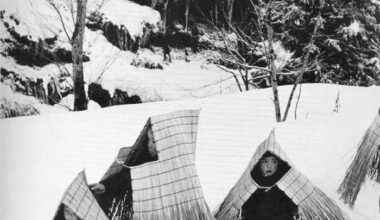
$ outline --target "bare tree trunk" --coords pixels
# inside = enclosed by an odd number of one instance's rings
[[[217,26],[218,26],[218,1],[216,0],[214,0],[214,8],[213,6],[214,12],[214,25]]]
[[[321,13],[319,12],[314,28],[314,30],[310,40],[308,49],[304,61],[303,59],[303,64],[301,69],[297,76],[296,80],[291,91],[286,108],[282,121],[284,121],[287,119],[288,111],[289,111],[293,96],[297,86],[300,82],[305,71],[307,66],[307,64],[311,50],[318,29],[320,25]]]
[[[270,55],[272,58],[270,60],[271,78],[270,76],[272,89],[273,90],[274,100],[275,109],[276,121],[279,122],[281,121],[281,115],[280,104],[277,85],[277,78],[276,69],[274,65],[273,58],[273,54],[271,52]]]
[[[267,29],[268,35],[268,41],[269,51],[266,52],[267,58],[269,62],[270,70],[271,74],[270,76],[272,89],[273,91],[275,109],[276,121],[279,122],[281,121],[281,115],[280,104],[277,85],[277,71],[274,63],[274,59],[273,38],[273,30],[270,23],[270,19],[269,14],[271,13],[267,13],[265,24]],[[271,9],[273,1],[271,0],[268,4],[268,6],[267,11]]]
[[[299,95],[298,95],[296,104],[294,112],[294,117],[296,121],[297,118],[297,111],[299,102],[301,95],[302,83],[299,88]]]
[[[87,108],[87,103],[85,91],[84,87],[83,66],[83,42],[85,25],[86,15],[86,6],[87,0],[77,0],[77,15],[75,28],[72,39],[72,53],[73,67],[74,89],[74,97],[75,95],[74,104],[74,111],[84,110],[88,109]]]
[[[227,0],[227,5],[228,15],[228,19],[229,27],[231,26],[233,11],[234,1],[236,0]]]
[[[186,0],[186,6],[185,17],[186,23],[185,25],[186,33],[188,33],[188,20],[190,5],[190,0]]]
[[[163,22],[164,34],[166,34],[167,20],[168,14],[167,9],[168,11],[168,5],[170,0],[166,0],[164,3],[163,16]]]
[[[248,68],[246,67],[244,67],[244,74],[242,76],[245,88],[245,91],[249,91],[249,87],[248,72]]]

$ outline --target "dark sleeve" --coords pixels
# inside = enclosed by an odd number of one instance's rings
[[[241,220],[247,220],[254,219],[258,219],[258,218],[255,211],[252,207],[243,207],[242,210],[241,216]]]
[[[272,218],[274,219],[271,220],[294,220],[294,215],[287,213],[283,213],[285,214],[278,215]]]
[[[241,220],[262,219],[259,217],[258,210],[259,209],[258,207],[260,203],[259,201],[262,194],[262,190],[260,188],[253,193],[247,201],[243,204],[241,214]]]
[[[273,220],[294,220],[294,217],[295,215],[296,217],[298,208],[291,199],[287,197],[285,193],[281,191],[282,195],[282,197],[279,203],[278,210],[279,208],[279,214],[275,216],[274,216]]]

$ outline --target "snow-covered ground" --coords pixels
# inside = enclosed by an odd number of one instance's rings
[[[87,85],[93,82],[101,83],[103,87],[109,91],[111,96],[116,88],[127,91],[129,95],[139,95],[143,102],[167,100],[175,100],[196,97],[205,97],[220,94],[236,92],[237,88],[231,74],[224,72],[206,60],[209,57],[216,55],[211,52],[206,51],[196,55],[191,54],[186,57],[184,50],[172,51],[173,62],[169,65],[163,64],[162,48],[156,48],[152,51],[147,49],[140,49],[137,54],[127,51],[123,51],[108,42],[101,31],[92,31],[86,28],[84,39],[84,50],[91,60],[84,63],[84,78]],[[7,1],[1,0],[0,10],[4,10],[4,21],[14,28],[17,33],[30,36],[31,40],[50,38],[57,35],[58,39],[55,47],[71,50],[67,37],[58,14],[47,0],[39,0],[33,1],[25,0]],[[88,14],[95,11],[102,13],[105,21],[110,21],[117,25],[126,27],[132,37],[141,36],[146,22],[157,28],[160,22],[160,16],[159,12],[147,7],[126,0],[106,1],[95,0],[88,3]],[[33,67],[18,65],[13,58],[0,55],[1,67],[8,71],[12,71],[24,78],[28,77],[35,80],[39,78],[43,79],[45,90],[51,76],[56,77],[64,72],[72,75],[72,64],[63,65],[51,64],[41,67]],[[60,6],[64,5],[66,9],[60,11],[67,31],[70,37],[73,30],[72,17],[69,8],[64,1],[53,1]],[[140,59],[163,65],[163,69],[152,70],[131,65],[132,61]],[[0,30],[0,39],[12,38],[1,21]],[[1,41],[0,49],[5,50],[7,44]],[[65,99],[61,104],[71,106]],[[72,80],[68,77],[68,84],[73,85]],[[103,6],[99,7],[100,2],[104,2]],[[18,24],[14,19],[19,20]],[[222,83],[215,83],[222,80]],[[61,111],[62,107],[56,110]]]
[[[340,206],[347,211],[353,220],[375,220],[380,218],[378,203],[380,192],[380,185],[368,181],[360,193],[355,207],[352,211],[338,199],[337,189],[356,151],[358,143],[365,130],[371,123],[380,105],[380,87],[365,88],[320,84],[307,84],[302,86],[302,93],[298,107],[297,120],[294,120],[292,109],[287,123],[275,123],[271,89],[259,90],[231,95],[216,96],[211,98],[117,106],[91,111],[70,113],[58,115],[44,115],[0,120],[1,143],[0,154],[0,205],[0,219],[51,219],[67,186],[80,171],[85,169],[90,183],[99,180],[115,157],[119,148],[132,145],[149,116],[184,109],[201,109],[198,133],[196,163],[204,194],[210,208],[214,210],[237,180],[246,166],[258,144],[266,138],[273,126],[279,142],[296,167],[328,195],[337,201]],[[280,87],[280,95],[283,107],[291,87]],[[339,108],[336,107],[336,99],[339,92]]]
[[[237,88],[235,82],[230,73],[226,73],[213,64],[209,64],[205,57],[216,56],[215,52],[205,51],[201,53],[187,56],[188,62],[183,50],[174,50],[171,54],[173,58],[173,62],[169,64],[163,64],[163,54],[161,48],[157,48],[153,51],[146,49],[139,50],[137,54],[132,53],[128,51],[121,51],[112,45],[101,35],[94,32],[88,31],[88,36],[87,50],[92,52],[89,54],[91,62],[85,63],[85,80],[88,82],[94,82],[102,72],[105,69],[100,82],[104,88],[110,91],[111,96],[115,88],[126,90],[130,95],[137,94],[145,101],[176,100],[186,98],[212,96],[216,94],[222,94],[236,92]],[[155,69],[154,70],[141,67],[136,67],[131,64],[134,59],[149,60],[154,63],[158,63],[163,65],[163,70]],[[225,81],[218,83],[217,82],[225,79]]]
[[[173,62],[169,64],[163,64],[163,57],[161,49],[154,52],[147,49],[141,49],[137,54],[127,51],[122,51],[109,43],[101,33],[93,32],[87,29],[87,41],[85,46],[91,61],[84,63],[84,80],[89,84],[96,81],[101,74],[102,78],[96,82],[101,83],[103,88],[108,90],[112,96],[115,89],[120,89],[128,92],[129,95],[139,95],[143,102],[186,99],[191,98],[207,97],[216,95],[234,93],[237,91],[237,86],[231,74],[223,71],[213,64],[207,63],[206,57],[216,56],[213,52],[207,51],[198,54],[187,56],[187,62],[184,52],[179,50],[172,52]],[[0,56],[0,61],[5,69],[18,73],[22,76],[33,78],[33,79],[42,78],[44,82],[48,82],[51,76],[56,76],[60,73],[60,69],[67,70],[69,74],[73,73],[71,64],[67,64],[62,67],[52,64],[39,68],[17,65],[15,61],[9,57]],[[154,70],[141,67],[136,67],[131,64],[134,59],[149,60],[155,63],[159,63],[163,65],[164,70],[156,69]],[[60,104],[69,106],[73,103],[67,103],[64,101]],[[72,85],[72,81],[68,77],[68,84]],[[45,88],[48,83],[44,83]],[[1,92],[2,97],[5,93]]]

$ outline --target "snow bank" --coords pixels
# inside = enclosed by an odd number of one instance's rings
[[[137,36],[141,36],[143,32],[143,28],[146,24],[150,24],[157,28],[157,24],[161,21],[160,13],[157,11],[147,6],[142,6],[136,3],[130,1],[124,0],[114,0],[105,2],[104,6],[100,8],[99,12],[104,13],[104,18],[105,16],[106,21],[110,21],[115,24],[120,26],[122,25],[126,28],[133,38]]]
[[[31,40],[36,41],[40,39],[52,38],[56,36],[58,37],[56,46],[67,49],[71,49],[68,38],[71,37],[74,30],[76,8],[76,4],[70,4],[70,1],[63,1],[51,0],[56,5],[59,12],[50,4],[48,0],[17,0],[11,1],[1,0],[0,9],[5,11],[4,18],[4,22],[8,23],[18,33],[22,36],[30,36]],[[103,13],[106,20],[118,25],[122,25],[126,27],[131,35],[133,37],[142,35],[145,24],[150,24],[156,28],[161,19],[159,12],[152,9],[127,0],[115,0],[111,1],[96,0],[87,2],[87,16],[96,10]],[[2,39],[10,37],[3,25],[0,28]],[[72,13],[70,8],[72,8]],[[14,19],[18,21],[17,23]]]
[[[51,219],[65,189],[79,171],[85,169],[90,183],[99,180],[115,157],[119,148],[132,145],[149,116],[184,109],[201,109],[196,158],[197,168],[205,197],[211,209],[214,210],[237,180],[259,143],[265,139],[272,128],[276,126],[276,135],[280,144],[298,169],[306,175],[317,186],[334,199],[338,198],[336,191],[352,158],[356,151],[356,145],[374,117],[380,105],[380,87],[365,88],[320,84],[311,84],[302,86],[302,93],[298,109],[298,120],[290,116],[287,122],[276,124],[274,120],[274,110],[271,97],[272,89],[258,90],[249,92],[203,99],[192,99],[185,101],[148,103],[137,105],[118,106],[92,111],[63,114],[59,116],[48,115],[0,120],[1,135],[0,164],[1,193],[0,202],[3,206],[0,215],[0,219]],[[369,182],[359,195],[355,208],[351,211],[338,200],[339,205],[348,212],[353,220],[370,220],[379,219],[378,200],[380,193],[380,186]],[[280,87],[280,98],[286,96],[292,87]],[[340,107],[338,112],[334,111],[338,90]]]
[[[15,93],[7,83],[8,83],[6,80],[4,83],[0,83],[0,90],[1,104],[4,109],[8,110],[12,109],[18,113],[22,113],[24,111],[28,116],[28,109],[30,110],[29,112],[35,112],[32,114],[56,114],[66,112],[63,108],[53,107],[49,105],[42,104],[41,101],[31,96],[27,96],[19,93]],[[37,110],[38,112],[34,111]],[[6,112],[1,112],[4,113]]]
[[[8,23],[15,28],[16,32],[23,36],[31,36],[32,40],[37,41],[40,37],[41,39],[53,37],[63,31],[59,18],[57,14],[54,10],[49,4],[47,0],[21,0],[7,1],[3,0],[1,3],[0,9],[5,11],[4,21]],[[73,22],[65,15],[64,20],[69,26]],[[10,16],[16,18],[20,23],[17,25],[14,20],[10,19]],[[73,29],[73,24],[67,28],[72,31]]]

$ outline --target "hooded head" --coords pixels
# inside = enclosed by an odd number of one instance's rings
[[[266,155],[261,158],[259,162],[259,165],[261,173],[262,176],[267,177],[274,175],[277,172],[279,160],[273,155]]]
[[[270,186],[276,184],[277,180],[278,182],[290,168],[288,164],[272,153],[268,151],[262,156],[251,172],[251,176],[252,178],[258,185],[263,186]]]

